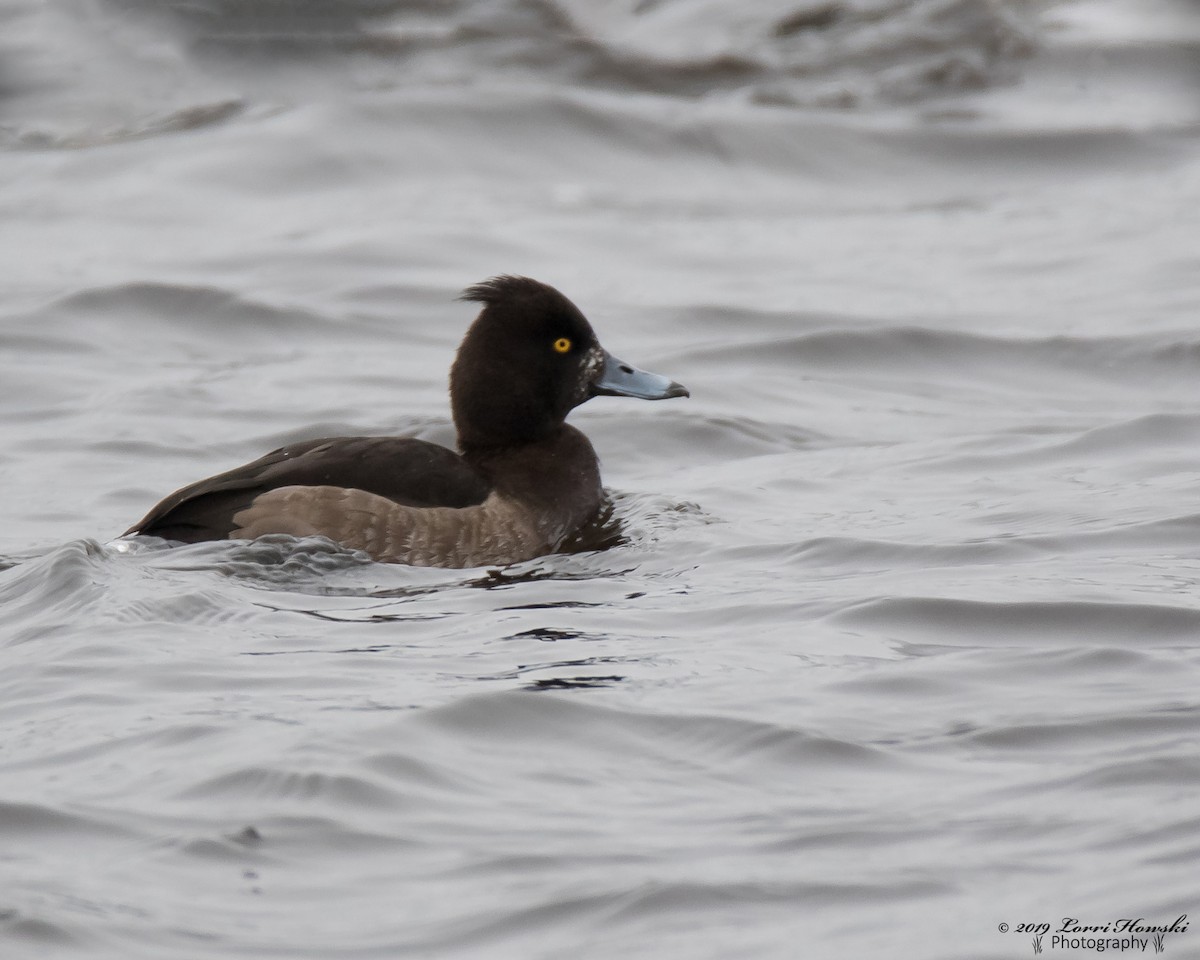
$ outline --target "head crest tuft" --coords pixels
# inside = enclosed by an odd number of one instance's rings
[[[518,297],[546,293],[553,289],[537,281],[527,277],[508,275],[499,275],[467,288],[458,299],[462,300],[493,304]]]

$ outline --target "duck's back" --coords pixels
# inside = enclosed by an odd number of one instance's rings
[[[312,440],[282,447],[250,463],[183,488],[160,502],[125,534],[144,534],[182,542],[217,540],[239,535],[248,511],[253,514],[256,502],[271,492],[283,488],[311,488],[315,497],[318,489],[359,490],[407,508],[463,508],[483,503],[491,487],[479,472],[450,449],[414,438],[372,437],[349,437]],[[303,500],[306,490],[292,491],[293,498]]]

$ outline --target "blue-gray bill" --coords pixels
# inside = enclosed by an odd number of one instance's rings
[[[691,396],[684,386],[660,375],[638,369],[605,352],[603,367],[599,375],[591,384],[592,395],[623,396],[651,400]]]

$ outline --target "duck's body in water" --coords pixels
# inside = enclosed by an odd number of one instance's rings
[[[564,422],[570,410],[596,395],[614,395],[658,399],[689,395],[681,385],[622,363],[603,350],[583,314],[557,290],[525,277],[497,277],[468,289],[463,298],[485,304],[465,336],[451,370],[450,394],[460,453],[414,438],[372,437],[327,438],[288,445],[246,465],[190,485],[167,497],[126,532],[185,542],[253,538],[268,534],[320,535],[386,562],[455,567],[513,563],[555,551],[594,516],[602,502],[599,463],[587,436]]]

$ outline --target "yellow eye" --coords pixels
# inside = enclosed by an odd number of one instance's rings
[[[567,338],[563,337],[556,340],[553,345],[553,349],[558,353],[563,354],[567,353],[572,347],[572,341]]]

